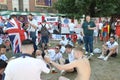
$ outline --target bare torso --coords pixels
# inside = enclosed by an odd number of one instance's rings
[[[84,58],[76,60],[77,67],[76,67],[78,74],[75,80],[89,80],[90,78],[91,71],[89,62],[87,58]]]

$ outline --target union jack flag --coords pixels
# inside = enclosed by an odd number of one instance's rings
[[[20,50],[21,48],[21,44],[23,40],[27,39],[27,36],[25,31],[22,27],[22,23],[21,22],[17,20],[11,19],[7,24],[6,29],[7,34],[8,33],[9,38],[11,42],[12,47],[14,54],[18,53],[22,50]]]

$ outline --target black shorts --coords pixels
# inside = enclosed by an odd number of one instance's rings
[[[65,64],[71,63],[70,62],[67,58],[65,61]]]
[[[70,62],[67,58],[65,61],[65,64],[71,63]],[[75,73],[77,71],[75,67],[74,69]]]
[[[117,56],[117,52],[115,52],[115,53],[110,56],[112,57],[116,57]],[[108,49],[106,53],[108,53],[105,55],[108,55],[110,51]]]

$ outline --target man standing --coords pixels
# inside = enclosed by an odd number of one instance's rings
[[[74,27],[75,29],[75,25],[72,20],[70,24],[69,22],[69,28],[70,34],[73,34],[75,30]]]
[[[84,39],[85,47],[86,51],[85,54],[88,54],[89,51],[91,56],[92,54],[93,56],[93,34],[95,27],[95,23],[94,22],[90,20],[90,16],[88,15],[87,14],[86,19],[82,25],[84,35]]]
[[[45,19],[41,25],[41,29],[40,33],[41,31],[41,36],[42,48],[44,51],[45,46],[48,46],[50,34],[49,29],[50,29],[50,25],[48,24],[47,23]]]
[[[32,53],[34,50],[33,46],[33,42],[31,40],[27,39],[28,40],[24,40],[22,43],[22,53],[21,57],[18,58],[10,61],[9,62],[5,70],[5,79],[3,80],[41,80],[40,77],[41,72],[49,73],[50,71],[49,67],[48,69],[46,64],[43,60],[39,59],[36,59],[32,57]]]
[[[28,22],[29,28],[28,26],[27,30],[30,34],[30,38],[32,38],[32,40],[34,43],[34,53],[37,49],[36,40],[36,32],[38,25],[37,26],[37,21],[34,19],[32,14],[29,14],[28,17]]]

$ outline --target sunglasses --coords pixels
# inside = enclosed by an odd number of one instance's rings
[[[60,49],[57,47],[55,47],[55,49]]]

